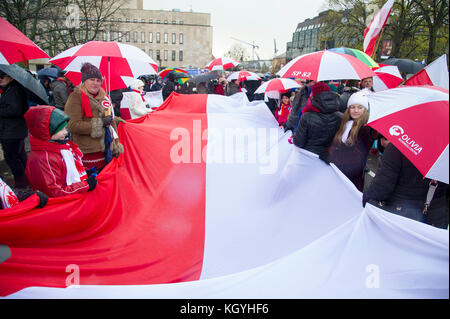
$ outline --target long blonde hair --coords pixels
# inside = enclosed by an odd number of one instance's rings
[[[369,117],[369,113],[366,108],[363,113],[357,120],[353,120],[353,124],[348,137],[345,143],[345,145],[352,147],[357,139],[360,128],[368,122]],[[342,141],[342,137],[344,133],[346,127],[346,123],[351,120],[350,111],[349,113],[350,108],[347,108],[342,118],[340,127],[335,136],[333,142],[336,145],[341,145]]]

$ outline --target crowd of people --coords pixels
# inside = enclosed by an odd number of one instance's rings
[[[227,80],[222,74],[201,82],[187,81],[181,85],[177,80],[174,73],[169,73],[163,83],[160,77],[135,79],[129,88],[110,92],[111,99],[102,87],[103,77],[98,68],[88,62],[81,67],[81,84],[74,88],[62,71],[54,81],[45,79],[42,83],[49,95],[52,105],[28,106],[24,89],[7,74],[0,73],[0,86],[2,90],[0,101],[0,139],[6,161],[14,176],[14,188],[12,194],[29,194],[14,197],[15,203],[35,193],[39,198],[39,207],[44,207],[48,197],[55,197],[92,191],[97,185],[96,176],[114,157],[118,157],[124,150],[118,138],[117,127],[122,122],[120,108],[123,92],[130,91],[130,111],[132,119],[151,113],[144,97],[146,91],[160,91],[164,101],[174,92],[189,94],[217,94],[229,96],[241,92],[246,94],[249,101],[258,100],[264,101],[278,123],[284,130],[293,133],[289,141],[298,147],[314,153],[327,164],[334,163],[363,194],[363,206],[368,202],[391,212],[442,228],[448,228],[448,185],[424,178],[410,161],[381,135],[366,125],[369,118],[370,106],[368,97],[373,91],[373,79],[317,82],[310,80],[302,81],[300,89],[283,92],[278,100],[261,94],[255,94],[256,89],[269,77],[256,81]],[[366,164],[370,152],[376,144],[380,162],[376,175],[368,187],[364,183]],[[30,152],[28,156],[23,145],[29,131]],[[426,201],[430,189],[434,190],[431,202]],[[11,189],[0,178],[0,188]],[[8,203],[2,199],[2,208],[11,207]]]

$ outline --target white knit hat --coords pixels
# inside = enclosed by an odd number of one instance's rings
[[[373,93],[368,89],[363,89],[363,90],[353,93],[348,100],[347,107],[349,107],[352,105],[360,105],[366,108],[366,110],[369,110],[369,102],[367,96]]]
[[[137,79],[133,81],[131,85],[130,84],[131,89],[136,90],[140,89],[138,88],[145,85],[144,84],[141,80]]]

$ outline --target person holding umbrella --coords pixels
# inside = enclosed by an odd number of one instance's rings
[[[103,79],[102,75],[99,69],[90,63],[84,63],[81,68],[82,80],[81,85],[77,86],[69,97],[65,106],[65,112],[69,117],[68,128],[72,135],[74,143],[78,145],[83,154],[83,165],[88,169],[96,168],[100,170],[113,159],[111,157],[118,157],[123,151],[123,145],[118,141],[117,126],[114,119],[113,105],[102,87]]]
[[[448,184],[425,178],[406,156],[401,153],[391,142],[386,147],[381,159],[381,163],[374,178],[368,188],[363,195],[363,207],[367,202],[392,213],[432,225],[439,228],[447,228],[449,223],[448,190]],[[428,195],[430,189],[435,189],[432,197],[429,203],[429,207],[424,208]]]
[[[28,131],[24,116],[28,108],[27,99],[27,95],[23,87],[15,80],[11,76],[0,70],[0,88],[3,90],[0,98],[0,140],[6,162],[10,168],[14,176],[15,188],[23,189],[29,186],[25,173],[27,158],[24,141],[28,134]]]

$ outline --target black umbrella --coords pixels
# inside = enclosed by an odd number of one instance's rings
[[[382,62],[384,64],[397,66],[400,71],[405,73],[414,74],[424,68],[424,65],[409,59],[391,58],[387,59]]]
[[[25,70],[18,66],[14,64],[12,65],[0,64],[0,70],[2,71],[14,79],[25,88],[28,94],[28,99],[36,103],[41,104],[47,104],[49,103],[47,95],[45,90],[41,83],[37,80],[29,73]]]
[[[194,77],[188,80],[188,82],[199,83],[204,82],[208,82],[211,80],[215,79],[219,79],[220,77],[217,73],[213,72],[208,73],[202,74],[201,74]]]

